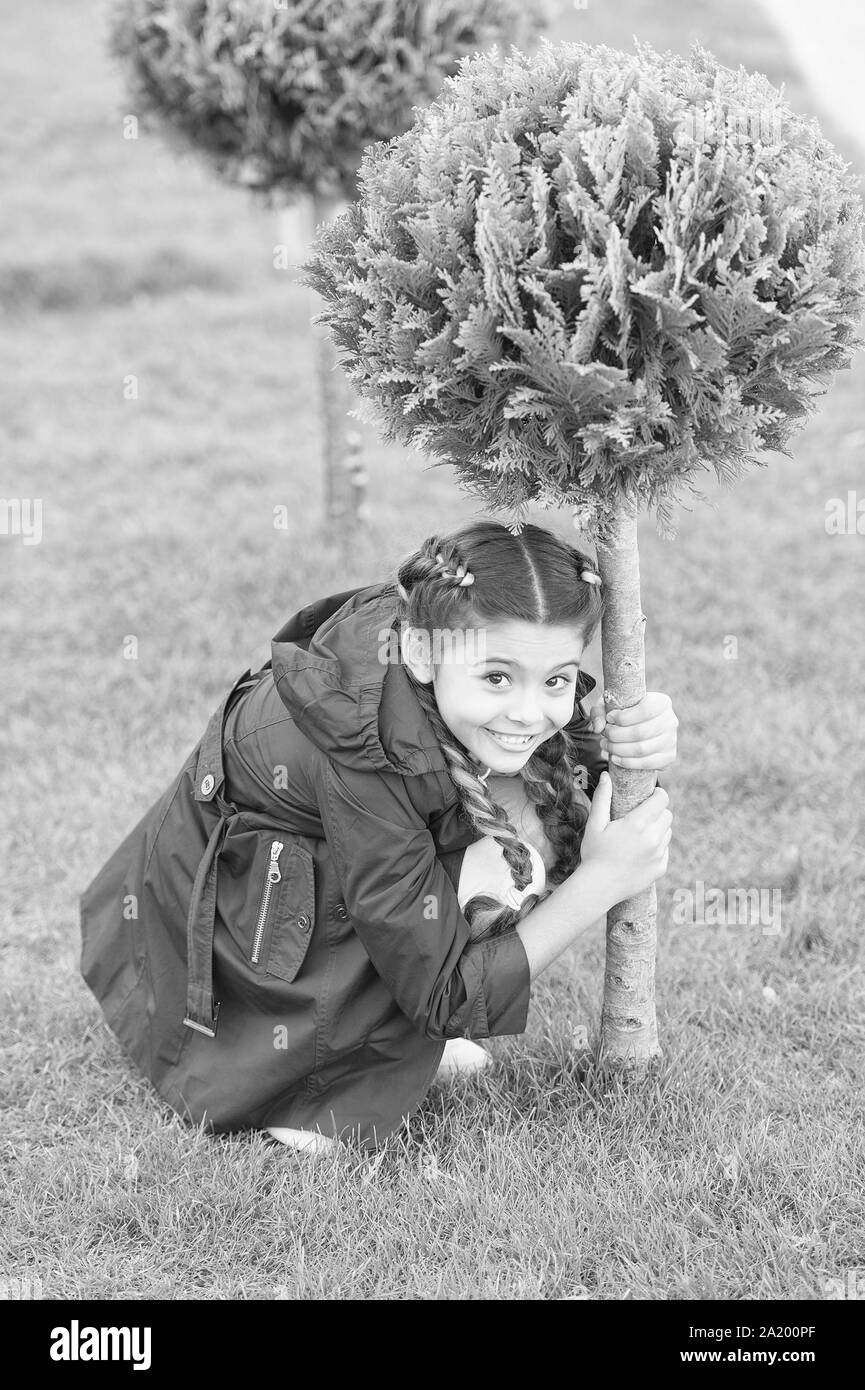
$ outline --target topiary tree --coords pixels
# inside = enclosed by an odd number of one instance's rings
[[[409,126],[415,106],[428,103],[462,55],[505,37],[523,43],[548,16],[547,0],[113,0],[110,48],[127,70],[136,111],[145,124],[158,125],[177,149],[200,151],[223,179],[251,189],[270,205],[310,198],[313,224],[329,221],[356,193],[356,173],[365,145],[392,137]],[[344,445],[339,432],[348,403],[326,335],[319,334],[319,369],[324,410],[326,514],[336,521],[343,501],[339,484]]]
[[[359,200],[319,236],[306,275],[327,302],[324,314],[347,372],[386,437],[422,448],[455,467],[460,484],[492,508],[509,510],[518,533],[529,505],[570,509],[595,545],[608,606],[601,626],[606,708],[633,706],[646,692],[636,519],[641,506],[654,508],[660,532],[672,535],[672,501],[709,469],[729,484],[767,448],[783,453],[834,370],[849,365],[865,296],[861,204],[847,167],[812,122],[793,113],[764,75],[725,69],[698,43],[687,59],[637,43],[635,55],[584,44],[543,45],[536,57],[483,55],[468,59],[407,133],[365,154]],[[659,1051],[654,1001],[655,887],[610,911],[600,1054],[612,1064],[645,1070]],[[652,793],[656,775],[611,766],[614,817],[624,814]]]

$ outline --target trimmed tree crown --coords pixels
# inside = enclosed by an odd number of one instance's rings
[[[128,71],[137,112],[145,121],[158,122],[181,149],[195,148],[211,159],[222,177],[249,186],[269,198],[278,189],[284,196],[306,191],[355,197],[355,174],[365,145],[392,137],[410,124],[414,106],[429,102],[463,55],[485,47],[498,38],[527,43],[548,17],[547,0],[319,0],[114,0],[110,33],[110,49]]]
[[[673,533],[671,502],[711,465],[722,482],[733,481],[762,448],[782,451],[836,368],[849,366],[865,297],[862,204],[849,168],[810,120],[793,113],[765,76],[724,68],[698,43],[685,58],[636,43],[636,53],[543,40],[539,54],[490,52],[465,60],[432,106],[417,112],[411,130],[366,152],[359,175],[361,195],[344,215],[320,230],[305,278],[325,299],[324,313],[347,373],[364,401],[360,412],[390,438],[427,451],[456,468],[462,487],[523,523],[528,504],[576,508],[582,528],[594,539],[610,520],[620,491],[656,509],[660,530]]]

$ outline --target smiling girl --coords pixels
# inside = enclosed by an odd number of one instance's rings
[[[274,638],[271,663],[235,682],[172,785],[130,833],[82,897],[83,973],[131,1057],[177,1111],[218,1131],[258,1128],[295,1147],[325,1148],[340,1137],[375,1146],[418,1106],[435,1077],[454,1065],[477,1066],[489,1056],[469,1040],[525,1031],[532,981],[613,905],[646,887],[666,871],[672,817],[662,788],[626,817],[610,821],[611,787],[598,737],[604,707],[586,716],[578,703],[595,685],[579,664],[603,613],[600,581],[588,556],[539,526],[526,525],[518,536],[496,521],[479,521],[422,542],[385,581],[308,605]],[[649,693],[635,708],[609,716],[607,744],[624,766],[661,769],[674,760],[677,720],[667,696]]]

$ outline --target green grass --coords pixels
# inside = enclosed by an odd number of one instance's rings
[[[660,1074],[640,1091],[603,1080],[571,1043],[575,1026],[597,1035],[604,943],[590,933],[535,984],[527,1034],[490,1042],[500,1066],[491,1075],[433,1090],[408,1127],[373,1160],[348,1150],[312,1163],[254,1136],[211,1138],[186,1128],[130,1069],[78,974],[77,895],[177,770],[234,675],[269,656],[269,640],[288,614],[314,596],[374,580],[422,536],[479,512],[441,470],[363,435],[374,515],[370,529],[342,542],[322,527],[309,297],[271,264],[275,219],[189,162],[178,164],[154,137],[122,141],[122,87],[101,52],[101,6],[52,3],[6,12],[1,76],[22,120],[0,132],[7,217],[0,238],[0,301],[13,323],[0,348],[4,393],[3,494],[44,499],[43,543],[0,536],[4,662],[2,953],[2,1275],[40,1275],[45,1297],[820,1299],[824,1282],[862,1264],[863,878],[861,668],[862,537],[825,534],[825,504],[860,483],[863,365],[841,375],[789,460],[775,455],[734,489],[682,513],[676,542],[661,541],[647,518],[640,535],[649,687],[670,692],[680,717],[680,763],[664,777],[677,818],[669,871],[659,886],[658,1014],[664,1055]],[[766,70],[804,111],[814,108],[777,35],[745,4],[629,4],[567,15],[568,34],[630,47],[630,33],[686,50],[693,29],[725,59]],[[776,846],[799,846],[802,875],[784,894],[780,936],[745,927],[677,927],[670,923],[675,891],[696,884],[772,887]],[[274,530],[272,509],[288,503],[293,528]],[[568,519],[538,512],[534,519],[570,536]],[[122,399],[126,375],[139,377],[138,401]],[[138,659],[122,657],[127,636],[138,638]],[[738,638],[738,659],[724,659],[727,637]],[[586,667],[602,681],[597,646]]]

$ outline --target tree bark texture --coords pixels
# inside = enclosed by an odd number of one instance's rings
[[[607,915],[606,956],[599,1060],[618,1070],[640,1073],[648,1071],[653,1060],[660,1057],[654,994],[657,898],[654,883],[648,889],[614,906]],[[636,502],[622,494],[615,518],[597,545],[598,570],[603,583],[606,603],[601,629],[605,710],[632,707],[645,696],[644,628],[646,620],[641,608]],[[656,787],[656,772],[624,768],[609,764],[612,786],[611,817],[619,819],[648,798]]]

